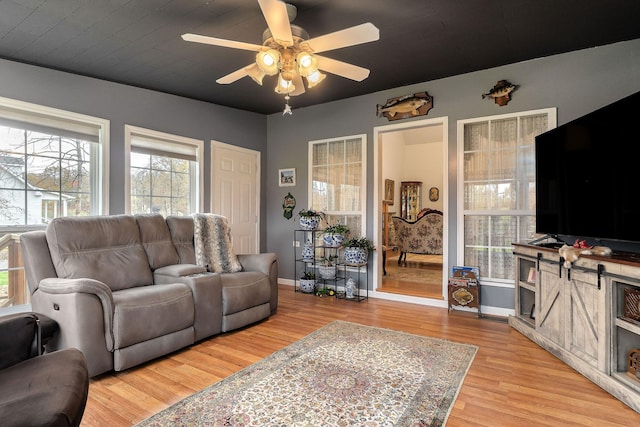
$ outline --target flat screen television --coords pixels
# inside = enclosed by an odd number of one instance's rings
[[[586,239],[588,244],[609,246],[613,249],[640,252],[640,92],[636,93],[542,134],[537,137],[535,142],[536,164],[536,233],[551,235],[570,244],[576,239]]]

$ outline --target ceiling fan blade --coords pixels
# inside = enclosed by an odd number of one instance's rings
[[[284,46],[293,46],[293,39],[288,15],[286,5],[283,1],[277,0],[258,0],[259,4],[272,36],[276,42]]]
[[[252,51],[259,51],[263,49],[263,46],[259,45],[223,39],[211,37],[188,33],[182,35],[183,40],[193,42],[212,45]]]
[[[370,42],[379,40],[380,37],[378,28],[371,23],[367,23],[352,27],[307,40],[306,43],[313,51],[317,53]]]
[[[318,68],[325,71],[356,81],[361,81],[365,79],[369,76],[370,72],[368,69],[351,64],[336,60],[321,56],[315,55],[318,60]]]
[[[298,73],[294,74],[293,82],[295,89],[295,90],[288,95],[292,96],[297,96],[302,94],[305,93],[305,88],[304,83],[302,78]]]
[[[247,70],[256,64],[251,64],[231,73],[220,78],[216,80],[216,83],[221,84],[229,84],[233,83],[242,78],[249,75]]]

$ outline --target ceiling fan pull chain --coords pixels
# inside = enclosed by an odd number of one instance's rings
[[[290,115],[292,115],[292,110],[289,104],[288,103],[290,96],[287,94],[285,97],[285,105],[283,113],[283,116],[287,114]]]

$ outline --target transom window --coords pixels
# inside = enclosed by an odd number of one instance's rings
[[[535,137],[555,126],[556,115],[555,108],[535,111],[459,121],[458,126],[459,159],[463,159],[459,177],[462,213],[458,223],[461,230],[459,246],[463,251],[464,265],[479,266],[481,277],[486,281],[512,283],[514,272],[511,243],[532,238],[535,230]]]
[[[341,223],[349,226],[351,237],[365,236],[365,223],[366,171],[364,159],[366,159],[366,135],[357,135],[343,138],[309,142],[309,148],[310,170],[309,189],[311,209],[323,211],[329,224]]]
[[[158,213],[164,215],[186,215],[200,211],[203,145],[202,141],[130,126],[126,126],[125,132],[127,144],[130,149],[129,164],[129,192],[130,196],[128,211],[133,214]]]

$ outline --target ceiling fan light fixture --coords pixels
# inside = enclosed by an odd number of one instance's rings
[[[298,69],[301,76],[306,77],[312,74],[318,70],[318,66],[317,65],[318,61],[316,57],[308,52],[303,51],[298,53],[296,57],[296,61],[298,65]]]
[[[256,56],[256,62],[258,66],[263,73],[267,75],[274,75],[278,73],[279,63],[280,56],[278,51],[274,49],[267,49],[269,50],[260,51]]]
[[[314,87],[326,78],[326,74],[321,73],[318,69],[316,71],[306,77],[307,79],[307,84],[308,88],[312,88]]]
[[[295,87],[292,81],[284,79],[282,75],[280,74],[278,78],[278,83],[276,87],[275,88],[275,92],[279,94],[283,94],[286,95],[295,90]]]
[[[258,64],[253,64],[245,69],[248,76],[252,78],[256,83],[262,86],[265,73],[256,65]]]

